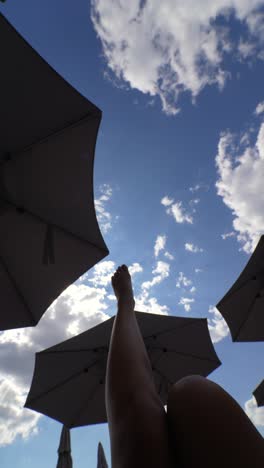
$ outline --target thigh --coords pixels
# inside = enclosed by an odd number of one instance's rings
[[[168,425],[167,416],[160,402],[150,399],[142,398],[136,398],[131,400],[124,409],[122,418],[118,418],[113,417],[109,425],[111,445],[112,467],[117,468],[173,468],[170,459],[168,435]]]
[[[232,397],[216,384],[206,379],[196,376],[191,376],[175,384],[170,392],[168,402],[168,417],[170,432],[170,437],[176,458],[182,468],[213,468],[232,468],[236,467],[243,468],[264,468],[264,444],[263,439],[245,413]]]

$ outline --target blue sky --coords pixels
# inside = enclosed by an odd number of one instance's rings
[[[223,365],[209,376],[229,391],[250,416],[264,436],[264,410],[256,408],[251,392],[264,377],[263,356],[263,343],[232,344],[227,326],[214,307],[233,283],[245,265],[264,227],[263,205],[264,141],[264,97],[263,88],[264,2],[254,0],[219,0],[212,2],[192,0],[184,3],[172,0],[137,2],[99,0],[90,2],[61,0],[40,2],[35,0],[8,0],[0,9],[25,38],[59,73],[103,111],[103,118],[97,141],[94,176],[97,212],[101,228],[111,254],[68,290],[49,309],[36,328],[5,332],[0,335],[0,460],[5,468],[43,467],[55,465],[61,424],[22,408],[31,379],[35,352],[57,343],[91,327],[116,312],[109,281],[117,264],[127,263],[132,271],[138,310],[194,317],[208,317],[212,338]],[[109,443],[107,425],[72,430],[72,452],[75,465],[80,468],[96,466],[97,443],[102,440],[109,461]]]

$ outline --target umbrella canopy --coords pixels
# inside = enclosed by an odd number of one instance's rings
[[[100,441],[98,445],[97,462],[97,468],[108,468],[108,466],[105,455],[103,447]]]
[[[237,280],[220,302],[216,306],[225,319],[230,329],[233,341],[264,341],[264,236],[261,236],[258,244],[249,261]]]
[[[1,127],[0,154],[0,291],[1,302],[0,330],[35,325],[47,308],[64,289],[86,271],[108,254],[108,250],[101,235],[95,213],[93,191],[93,170],[96,139],[101,117],[101,111],[73,88],[47,64],[0,14],[0,43],[5,44],[0,51],[1,72],[0,79],[0,123]]]
[[[63,423],[68,427],[74,427],[92,424],[103,423],[107,421],[105,405],[105,381],[107,357],[114,317],[108,320],[77,336],[36,354],[35,368],[31,388],[26,401],[25,406],[49,416]],[[214,350],[209,333],[206,319],[195,319],[136,312],[138,323],[151,361],[156,388],[164,404],[166,404],[170,385],[185,376],[192,374],[206,376],[221,364]]]
[[[58,458],[57,467],[55,468],[72,468],[71,446],[70,435],[70,430],[64,426],[62,428],[59,447],[58,450]]]
[[[264,379],[254,391],[253,394],[256,400],[258,406],[264,406]]]

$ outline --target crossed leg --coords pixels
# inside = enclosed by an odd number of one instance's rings
[[[245,414],[233,399],[216,384],[197,376],[186,378],[174,385],[169,395],[167,414],[165,412],[154,385],[151,367],[134,311],[134,302],[131,280],[127,267],[123,266],[118,268],[112,279],[112,285],[118,301],[118,308],[112,332],[106,376],[106,406],[110,433],[112,468],[213,468],[261,468],[264,464],[264,444],[262,438]]]
[[[233,398],[218,385],[209,380],[199,376],[190,376],[176,383],[170,391],[168,401],[168,417],[171,441],[174,446],[174,454],[181,468],[262,468],[264,464],[264,440],[245,413]]]
[[[106,375],[106,407],[110,433],[112,468],[170,468],[169,457],[168,426],[166,414],[155,388],[152,376],[152,370],[141,334],[139,329],[134,311],[134,300],[130,276],[127,267],[119,267],[112,279],[112,285],[118,301],[118,308],[112,332]]]

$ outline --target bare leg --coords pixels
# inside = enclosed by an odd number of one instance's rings
[[[106,405],[109,427],[111,444],[112,468],[170,468],[167,419],[165,411],[156,391],[152,377],[152,371],[143,340],[139,329],[134,311],[134,301],[131,280],[127,266],[119,267],[112,279],[112,283],[118,303],[118,309],[113,328],[108,359],[106,382]]]
[[[208,380],[198,376],[190,376],[175,384],[169,394],[168,409],[168,418],[170,427],[171,441],[175,451],[175,458],[182,468],[254,468],[264,468],[264,443],[263,439],[239,405],[218,385]]]

